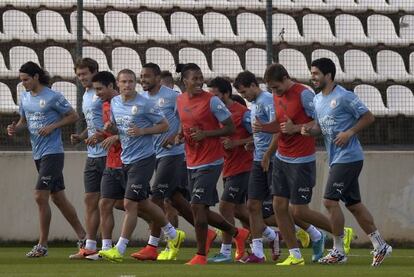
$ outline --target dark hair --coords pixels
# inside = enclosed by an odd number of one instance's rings
[[[99,65],[96,60],[95,60],[91,58],[81,58],[83,59],[78,59],[75,64],[74,68],[75,72],[77,68],[78,69],[88,68],[91,73],[94,73],[99,71]]]
[[[111,72],[105,71],[101,71],[94,75],[92,79],[92,82],[98,82],[102,84],[107,87],[111,84],[112,84],[114,88],[116,85],[116,80],[114,76]]]
[[[245,100],[240,95],[234,94],[230,96],[232,97],[231,98],[232,100],[237,102],[242,105],[247,107]]]
[[[120,75],[124,74],[128,74],[133,76],[135,80],[137,80],[136,75],[137,74],[133,73],[135,72],[129,69],[122,69],[117,75],[117,79],[119,79]]]
[[[251,84],[256,84],[254,85],[259,86],[258,82],[255,75],[251,72],[246,70],[238,74],[233,84],[236,89],[239,89],[241,85],[242,86],[247,87],[251,86]]]
[[[159,66],[157,64],[153,63],[147,63],[145,64],[144,64],[142,68],[145,68],[152,69],[153,73],[157,76],[159,76],[161,74],[161,70]]]
[[[329,73],[331,74],[331,78],[332,82],[335,78],[336,72],[336,67],[334,63],[331,59],[327,58],[321,58],[314,60],[311,64],[311,66],[316,67],[325,75],[326,75]]]
[[[176,68],[176,72],[179,73],[181,73],[181,79],[186,78],[189,71],[201,71],[201,69],[197,64],[193,63],[188,63],[186,64],[178,64]]]
[[[31,61],[27,62],[20,67],[19,72],[22,73],[28,74],[29,76],[34,77],[37,73],[38,77],[39,83],[43,85],[48,86],[50,82],[50,77],[48,73],[37,64]]]
[[[230,81],[225,78],[221,77],[215,77],[214,79],[210,80],[209,84],[208,82],[208,87],[212,88],[216,88],[223,94],[228,94],[231,98],[232,93],[232,89]]]
[[[165,71],[161,71],[160,76],[163,80],[165,78],[169,78],[173,79],[173,76],[171,72],[167,70],[163,70]]]
[[[270,65],[269,65],[266,70],[264,76],[264,81],[267,82],[274,81],[278,82],[282,82],[285,77],[290,79],[290,78],[289,74],[284,66],[278,63],[274,63]]]

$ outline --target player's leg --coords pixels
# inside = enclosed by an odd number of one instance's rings
[[[36,190],[34,196],[35,196],[35,200],[37,204],[39,213],[39,221],[40,231],[39,240],[38,244],[47,247],[49,230],[50,226],[51,218],[51,211],[49,203],[49,199],[50,191],[46,190]]]
[[[170,223],[176,228],[178,228],[179,222],[178,215],[179,215],[178,211],[174,208],[171,202],[171,200],[167,199],[164,202],[164,210],[167,218]]]

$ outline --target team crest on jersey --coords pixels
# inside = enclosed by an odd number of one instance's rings
[[[136,114],[138,113],[138,108],[135,104],[133,107],[132,105],[131,112],[131,113],[135,115]]]
[[[40,107],[43,108],[45,107],[46,103],[47,102],[43,99],[40,99],[39,104]]]
[[[166,101],[165,100],[164,98],[160,98],[158,101],[158,106],[162,107],[163,106],[164,106]]]
[[[336,99],[333,99],[332,101],[331,99],[330,106],[332,109],[336,108],[337,104],[337,103]]]
[[[219,110],[222,110],[224,107],[220,102],[217,106],[218,111]]]
[[[95,94],[94,93],[92,100],[93,102],[97,101],[99,97]]]

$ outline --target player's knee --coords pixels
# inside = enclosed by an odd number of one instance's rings
[[[247,206],[249,213],[256,213],[261,210],[262,206],[262,205],[261,201],[257,200],[250,200],[250,198],[247,202]]]
[[[273,199],[273,207],[275,212],[279,214],[284,213],[284,214],[289,213],[289,200],[284,198],[278,197]]]
[[[138,203],[134,201],[130,200],[126,200],[125,202],[124,200],[124,206],[125,212],[129,213],[134,212],[136,213],[138,209]]]
[[[85,195],[84,202],[87,210],[94,210],[98,208],[99,198],[99,194],[91,193],[86,193]]]
[[[328,199],[324,199],[323,202],[324,205],[327,210],[333,209],[339,206],[339,202],[337,201]]]
[[[99,202],[99,209],[102,214],[106,214],[111,211],[112,211],[113,207],[113,200],[102,198]]]
[[[39,206],[48,204],[48,197],[46,197],[43,195],[39,193],[36,193],[34,197],[35,199],[35,201]],[[52,199],[53,201],[53,196]]]
[[[300,205],[295,205],[291,207],[293,216],[296,218],[300,219],[305,217],[305,207],[303,207]]]

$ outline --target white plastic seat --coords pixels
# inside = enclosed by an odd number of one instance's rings
[[[70,103],[74,110],[76,110],[77,104],[77,86],[71,82],[59,81],[52,84],[52,90],[54,90],[63,94],[63,95],[68,101]]]
[[[22,92],[26,91],[26,90],[23,85],[22,82],[19,82],[16,87],[16,93],[17,91],[16,98],[17,102],[16,100],[17,105],[20,105],[20,97]]]
[[[368,17],[367,23],[368,25],[368,37],[373,39],[380,43],[385,45],[396,46],[407,46],[409,41],[401,39],[397,36],[394,25],[390,18],[386,16],[382,15],[375,14]]]
[[[385,13],[394,13],[398,12],[398,8],[394,7],[396,6],[389,5],[386,1],[387,0],[358,0],[358,5],[362,6],[368,10],[373,10],[374,12]]]
[[[1,52],[0,53],[0,79],[10,79],[17,78],[18,76],[17,72],[14,72],[8,69],[5,63],[4,58]]]
[[[168,31],[164,20],[160,14],[153,12],[145,11],[137,14],[137,31],[140,36],[144,36],[148,40],[153,40],[158,42],[167,43],[175,43],[179,41],[178,39],[172,36]]]
[[[389,5],[396,8],[397,9],[401,11],[403,11],[407,13],[413,13],[414,11],[414,6],[412,2],[411,1],[403,0],[389,0]]]
[[[412,91],[408,88],[404,86],[398,85],[393,85],[388,87],[386,92],[387,94],[387,100],[388,106],[390,113],[395,114],[402,114],[408,116],[414,116],[414,97]]]
[[[222,75],[233,79],[241,72],[243,71],[238,55],[233,50],[224,48],[218,48],[213,50],[212,55],[212,68],[214,73],[220,76]]]
[[[184,12],[174,12],[171,16],[171,33],[175,40],[182,41],[188,41],[192,43],[198,44],[202,44],[208,41],[206,37],[202,34],[196,18],[192,14]]]
[[[246,70],[250,71],[256,75],[256,77],[263,78],[267,67],[267,55],[266,50],[255,48],[251,48],[246,51]]]
[[[19,111],[19,107],[15,103],[13,99],[12,94],[9,88],[6,84],[2,83],[0,83],[0,113],[12,113],[17,112]]]
[[[286,69],[291,77],[299,81],[304,81],[308,82],[311,77],[310,71],[305,57],[300,51],[293,49],[284,49],[279,52],[279,63],[283,65]]]
[[[3,32],[11,37],[11,39],[16,39],[21,41],[26,42],[42,41],[41,37],[34,31],[32,23],[28,15],[22,11],[14,10],[8,10],[3,13]]]
[[[119,71],[126,68],[131,70],[134,71],[137,76],[139,76],[142,68],[142,63],[140,58],[137,52],[134,50],[130,48],[126,47],[118,47],[112,50],[112,68],[114,72],[114,74],[118,74]]]
[[[188,63],[194,63],[198,65],[201,69],[205,78],[209,79],[214,77],[214,72],[212,72],[207,62],[207,60],[203,52],[198,49],[192,48],[183,48],[179,50],[179,63],[185,64]]]
[[[37,55],[33,49],[23,46],[14,46],[16,47],[11,48],[9,53],[10,63],[10,70],[18,74],[20,67],[27,62],[30,61],[34,62],[40,65],[40,63]]]
[[[54,1],[48,0],[40,0],[40,5],[43,6],[54,9],[69,9],[73,7],[76,7],[77,3],[77,0],[52,0]],[[26,1],[29,2],[33,2],[31,1]],[[24,1],[26,0],[22,0]],[[85,0],[84,2],[86,2]]]
[[[200,1],[186,0],[167,0],[167,2],[172,2],[173,7],[177,7],[183,10],[203,10],[205,9],[205,5],[204,3]]]
[[[12,40],[12,36],[10,34],[6,34],[2,32],[0,32],[0,41],[4,42],[8,42]]]
[[[350,82],[353,80],[348,75],[343,72],[338,56],[333,52],[329,50],[323,49],[317,49],[312,52],[311,58],[312,60],[313,61],[320,58],[327,58],[331,59],[334,63],[336,67],[336,69],[335,80],[339,82]]]
[[[333,35],[331,28],[327,19],[323,16],[315,14],[308,14],[303,17],[303,34],[306,40],[308,40],[313,43],[319,43],[325,45],[340,45],[345,43],[342,41]]]
[[[363,85],[357,85],[354,89],[355,93],[368,108],[374,115],[379,116],[385,116],[389,114],[389,109],[385,106],[381,96],[381,94],[376,87],[369,85],[361,84]]]
[[[159,47],[152,47],[146,50],[146,63],[152,62],[158,64],[162,71],[163,70],[168,70],[171,72],[175,72],[175,68],[176,68],[174,59],[171,53],[167,50],[163,48]]]
[[[150,9],[159,10],[165,10],[170,11],[173,7],[173,5],[174,1],[168,0],[141,0],[137,1],[132,1],[137,3],[141,6],[139,7],[146,7]]]
[[[85,47],[83,47],[82,52],[83,58],[87,58],[86,57],[94,59],[99,65],[99,71],[111,71],[111,70],[108,64],[107,58],[103,51],[101,49],[89,46]]]
[[[301,6],[302,9],[308,9],[312,11],[321,12],[329,12],[334,10],[334,8],[332,6],[328,5],[322,0],[295,0],[294,2],[296,6],[297,5]]]
[[[249,11],[264,11],[266,8],[266,3],[265,1],[255,0],[228,0],[227,2],[232,5],[231,7],[235,9],[239,9],[241,8],[245,9]]]
[[[30,1],[24,0],[2,0],[0,4],[0,8],[3,4],[4,6],[11,5],[15,8],[18,9],[36,9],[40,8],[40,7],[42,0],[34,0]]]
[[[409,56],[409,72],[411,76],[414,76],[414,52],[412,52]]]
[[[83,32],[83,39],[87,41],[94,42],[102,42],[105,40],[106,36],[102,31],[100,26],[98,20],[94,14],[88,11],[83,11],[83,28],[82,26]],[[77,13],[76,11],[71,13],[70,19],[71,23],[71,33],[76,36],[77,30]]]
[[[303,10],[301,5],[296,5],[295,2],[294,2],[290,0],[279,0],[275,1],[272,1],[272,5],[273,9],[275,9],[279,11],[288,12],[294,12]]]
[[[366,36],[361,22],[356,16],[345,14],[341,14],[335,17],[335,23],[336,37],[346,43],[349,43],[358,46],[363,46],[363,47],[376,45],[377,41],[373,39]]]
[[[367,53],[363,52],[364,51],[356,50],[352,49],[345,52],[344,57],[344,69],[346,74],[350,76],[354,80],[360,80],[373,83],[377,82],[381,82],[385,81],[384,76],[380,75],[375,71],[372,63],[370,58]]]
[[[293,17],[289,15],[285,14],[272,14],[272,32],[273,42],[280,42],[285,41],[289,44],[296,45],[305,45],[309,43],[300,33],[296,23]]]
[[[114,40],[119,40],[124,42],[135,43],[142,42],[146,41],[143,36],[139,36],[136,32],[134,28],[133,23],[131,19],[128,14],[118,11],[108,11],[104,16],[105,34],[112,38]]]
[[[413,44],[414,44],[414,15],[405,15],[401,17],[399,23],[399,32],[401,39],[408,41],[408,43]]]
[[[396,52],[389,50],[382,50],[377,53],[377,69],[379,74],[383,75],[386,80],[392,80],[396,82],[403,82],[414,81],[414,77],[409,74],[406,69],[404,63],[402,56]]]
[[[253,42],[257,44],[266,44],[266,28],[264,23],[261,17],[256,14],[250,13],[242,13],[237,16],[237,31],[239,36],[242,40],[246,42],[248,41]]]
[[[359,5],[353,0],[325,0],[326,5],[333,8],[335,10],[340,10],[344,12],[351,13],[361,13],[366,12],[366,7]]]
[[[75,41],[75,36],[69,33],[64,21],[63,17],[58,13],[54,11],[42,10],[36,14],[37,30],[42,39],[48,40],[50,39],[59,42],[70,42]]]
[[[44,66],[51,76],[58,76],[65,79],[73,79],[75,76],[73,59],[69,51],[64,48],[53,46],[45,49],[44,52]]]
[[[214,41],[218,41],[224,43],[238,43],[242,42],[242,39],[234,34],[228,18],[223,14],[218,13],[214,12],[209,12],[203,15],[203,23],[205,36],[210,40]]]

